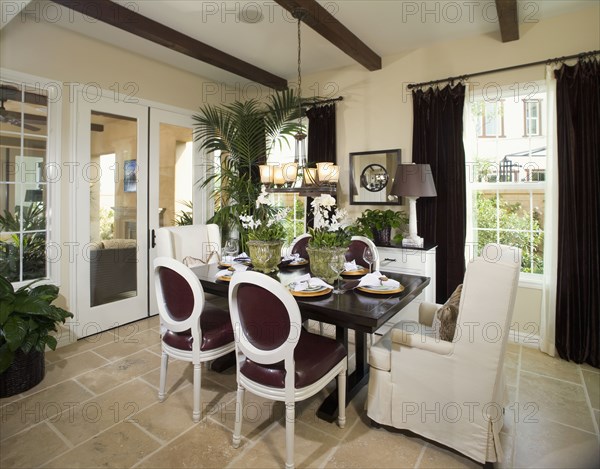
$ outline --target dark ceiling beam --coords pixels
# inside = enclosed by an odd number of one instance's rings
[[[379,70],[383,67],[381,57],[377,54],[364,43],[322,6],[314,0],[274,0],[282,7],[292,13],[299,9],[303,11],[304,15],[302,21],[330,42],[366,68],[371,71]]]
[[[276,90],[282,90],[287,88],[287,80],[248,63],[177,31],[109,0],[51,0],[56,3],[93,18],[188,56]]]
[[[519,38],[518,11],[517,0],[495,0],[502,41],[503,42],[508,42],[518,40]]]
[[[22,91],[16,87],[6,84],[0,84],[0,101],[14,101],[21,102],[22,98]],[[26,91],[24,94],[24,102],[29,104],[41,106],[47,106],[47,96],[44,95]]]

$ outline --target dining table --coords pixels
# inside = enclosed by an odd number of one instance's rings
[[[342,279],[342,288],[346,288],[345,293],[341,294],[330,293],[312,297],[296,297],[303,320],[314,320],[335,326],[335,337],[349,351],[349,331],[354,331],[355,362],[354,371],[347,376],[346,403],[348,404],[368,382],[369,374],[369,367],[367,359],[367,338],[417,297],[430,282],[429,277],[381,271],[388,278],[398,281],[404,287],[401,292],[390,294],[385,292],[369,293],[354,289],[358,280],[353,279]],[[224,297],[228,296],[229,282],[217,279],[217,273],[223,269],[216,264],[207,264],[191,268],[200,281],[205,292]],[[279,280],[283,285],[289,285],[302,276],[310,272],[309,264],[297,267],[282,266],[279,270],[268,275]],[[331,422],[336,419],[338,406],[336,389],[323,402],[317,412],[319,418]]]

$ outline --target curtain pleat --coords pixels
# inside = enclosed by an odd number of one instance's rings
[[[596,60],[581,61],[573,66],[564,66],[555,72],[557,80],[557,141],[559,190],[558,269],[556,306],[556,348],[562,358],[600,368],[600,130],[600,63]]]
[[[433,88],[413,91],[413,147],[412,162],[419,164],[430,164],[437,191],[437,197],[419,198],[417,202],[418,222],[418,231],[425,241],[437,244],[436,294],[437,301],[443,303],[463,280],[465,269],[464,251],[465,247],[466,225],[465,152],[463,142],[463,116],[465,93],[465,87],[460,84],[454,87],[448,86],[442,89]]]

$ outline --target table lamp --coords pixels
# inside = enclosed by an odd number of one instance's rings
[[[409,202],[409,237],[404,239],[402,243],[403,247],[423,247],[423,238],[419,237],[417,233],[417,223],[416,200],[420,197],[435,197],[437,194],[431,171],[430,164],[400,164],[397,168],[393,184],[390,193],[391,195],[402,196],[407,198]]]

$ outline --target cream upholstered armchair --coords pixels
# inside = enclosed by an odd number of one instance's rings
[[[502,451],[499,436],[503,423],[503,408],[506,403],[503,364],[506,345],[516,293],[521,262],[519,249],[490,243],[483,249],[482,256],[468,264],[459,303],[456,330],[452,341],[441,340],[438,335],[440,328],[431,325],[440,305],[421,303],[419,321],[401,321],[370,349],[370,376],[367,405],[369,417],[377,423],[411,431],[450,447],[481,463],[502,461]]]
[[[162,227],[157,230],[157,257],[168,257],[173,258],[181,262],[187,257],[196,259],[203,263],[211,263],[218,262],[221,249],[221,244],[220,231],[218,225],[214,224],[198,224],[196,225],[191,225],[167,227]]]

